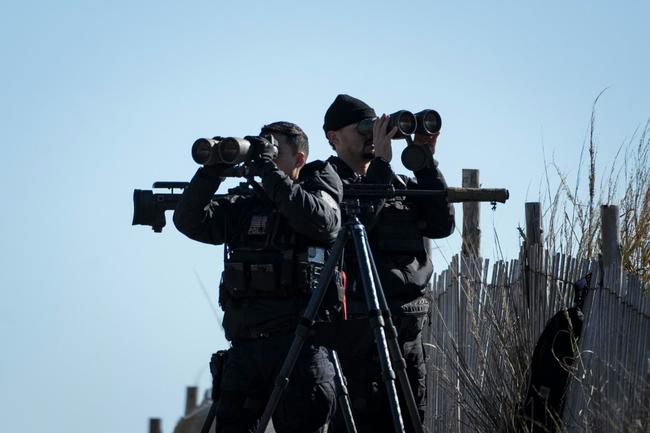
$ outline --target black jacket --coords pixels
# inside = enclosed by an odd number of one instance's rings
[[[394,307],[411,301],[423,295],[432,273],[432,264],[423,238],[442,238],[450,235],[455,227],[453,206],[441,198],[426,198],[424,199],[390,199],[381,201],[376,207],[379,211],[373,214],[362,214],[361,220],[366,226],[373,255],[386,298]],[[334,166],[344,185],[358,183],[391,185],[398,189],[421,189],[440,190],[448,187],[435,162],[431,167],[415,172],[415,178],[397,175],[392,170],[389,163],[379,158],[373,159],[365,176],[358,175],[339,157],[331,157],[327,160]],[[362,297],[361,289],[356,272],[355,259],[347,247],[345,268],[348,278],[348,292],[353,291],[349,297],[353,299]]]
[[[299,182],[294,182],[270,161],[262,180],[263,193],[231,197],[210,201],[221,182],[218,175],[201,168],[197,172],[186,189],[174,213],[174,223],[178,230],[192,239],[205,243],[226,245],[225,256],[232,256],[244,251],[251,254],[266,253],[283,253],[308,246],[330,247],[340,227],[340,212],[338,205],[342,197],[342,183],[330,164],[322,161],[315,161],[302,167]],[[304,295],[270,292],[267,297],[263,295],[241,299],[226,291],[222,280],[220,302],[224,312],[223,324],[227,337],[230,341],[252,338],[293,329],[308,298]]]

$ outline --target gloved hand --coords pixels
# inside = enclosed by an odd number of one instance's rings
[[[278,146],[277,142],[272,135],[269,140],[265,137],[257,136],[247,136],[243,138],[250,142],[253,148],[253,154],[260,158],[267,158],[273,160],[277,157],[278,151]]]
[[[278,156],[278,145],[274,138],[271,135],[271,140],[264,137],[256,136],[247,136],[243,138],[249,141],[253,149],[253,154],[256,155],[249,165],[251,171],[251,175],[263,177],[263,176],[268,169],[275,167],[273,160]]]

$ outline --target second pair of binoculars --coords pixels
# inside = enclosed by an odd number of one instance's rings
[[[407,110],[401,110],[391,114],[387,130],[391,130],[397,126],[397,132],[393,139],[401,139],[414,134],[432,135],[439,132],[442,124],[441,117],[438,112],[432,109],[426,109],[414,114]],[[364,119],[358,123],[357,130],[363,135],[367,135],[372,134],[375,119]]]

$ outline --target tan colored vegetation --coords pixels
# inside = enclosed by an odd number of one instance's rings
[[[545,240],[548,249],[572,255],[578,258],[592,259],[597,258],[600,253],[600,205],[615,205],[619,207],[620,223],[620,239],[622,263],[628,273],[639,276],[645,282],[650,281],[650,120],[634,132],[631,139],[620,146],[615,158],[606,170],[609,174],[601,177],[596,168],[598,151],[596,141],[596,105],[602,93],[594,101],[589,129],[589,136],[582,153],[588,160],[589,169],[586,175],[582,174],[582,160],[580,163],[574,186],[571,186],[567,173],[554,162],[551,163],[559,180],[559,185],[553,194],[550,185],[550,176],[547,171],[546,179],[547,191],[543,208],[547,209],[545,217],[547,230]],[[600,177],[600,193],[595,189]],[[586,180],[587,184],[586,192],[581,186]]]

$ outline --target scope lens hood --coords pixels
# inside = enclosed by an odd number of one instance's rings
[[[408,169],[412,171],[418,171],[425,168],[427,164],[427,154],[425,150],[421,147],[417,145],[408,145],[402,152],[401,156],[401,160],[404,166]]]

